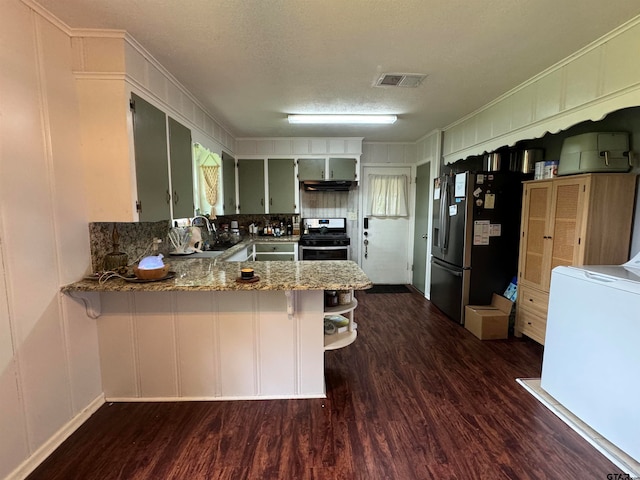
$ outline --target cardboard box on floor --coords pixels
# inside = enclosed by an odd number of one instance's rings
[[[500,295],[493,293],[491,305],[485,305],[481,306],[473,305],[467,305],[465,308],[465,328],[481,340],[500,339],[508,339],[509,317],[514,302]]]

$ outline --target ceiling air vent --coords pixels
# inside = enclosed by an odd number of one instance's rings
[[[413,74],[391,73],[381,74],[374,86],[383,87],[403,87],[414,88],[420,85],[427,76],[424,74]]]

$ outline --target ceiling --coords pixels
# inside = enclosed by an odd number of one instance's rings
[[[449,125],[639,14],[640,2],[632,0],[214,0],[36,0],[40,4],[72,28],[101,28],[126,30],[199,99],[211,115],[235,137],[362,136],[367,141],[412,142],[435,129]],[[396,113],[400,119],[392,126],[368,126],[332,127],[289,125],[285,117],[290,113]],[[381,73],[419,73],[429,75],[418,88],[373,87]]]

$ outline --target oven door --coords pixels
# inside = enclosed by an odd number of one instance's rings
[[[299,246],[299,260],[349,260],[349,246]]]

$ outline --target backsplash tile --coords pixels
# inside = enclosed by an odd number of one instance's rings
[[[119,244],[118,251],[128,254],[128,265],[132,265],[142,257],[151,254],[153,237],[163,240],[158,246],[158,252],[167,257],[170,245],[167,237],[171,223],[167,220],[155,222],[95,222],[89,223],[89,231],[92,271],[97,272],[103,271],[104,259],[107,254],[113,251],[113,230],[115,225],[119,236]]]

